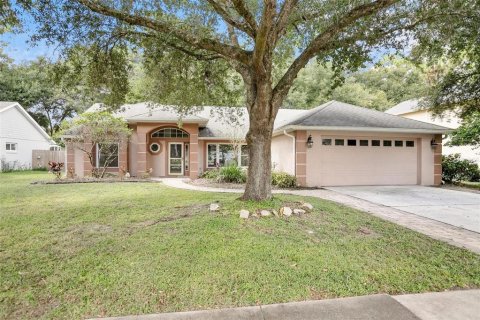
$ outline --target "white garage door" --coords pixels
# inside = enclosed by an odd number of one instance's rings
[[[325,186],[354,185],[410,185],[417,184],[417,148],[415,139],[375,138],[361,138],[327,137],[323,136],[318,164],[312,164],[319,166],[319,171],[320,185]]]

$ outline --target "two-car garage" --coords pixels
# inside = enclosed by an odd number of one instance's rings
[[[375,110],[363,108],[336,101],[330,101],[282,124],[275,130],[272,145],[272,158],[282,165],[278,168],[287,172],[295,172],[298,184],[310,187],[360,185],[437,185],[441,183],[441,148],[442,135],[447,132],[448,128],[392,115]],[[295,139],[295,157],[285,162],[288,147],[289,139]]]
[[[418,151],[418,139],[410,137],[358,136],[327,135],[311,133],[313,141],[317,140],[318,144],[307,150],[307,185],[312,186],[370,185],[413,185],[419,183]]]

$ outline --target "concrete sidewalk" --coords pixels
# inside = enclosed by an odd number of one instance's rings
[[[337,320],[456,320],[480,320],[480,290],[469,290],[467,291],[457,291],[394,296],[384,295],[375,295],[345,298],[325,300],[307,301],[248,307],[158,314],[105,318],[111,320],[225,320],[229,319],[248,320]]]

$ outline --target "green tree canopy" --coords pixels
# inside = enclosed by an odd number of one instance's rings
[[[419,67],[405,59],[398,57],[386,57],[377,64],[353,73],[344,73],[345,81],[340,83],[334,81],[334,72],[329,64],[323,65],[317,62],[313,62],[300,72],[286,100],[287,106],[297,108],[309,108],[317,106],[331,99],[337,100],[383,111],[405,100],[422,97],[426,94],[429,83],[425,72]]]

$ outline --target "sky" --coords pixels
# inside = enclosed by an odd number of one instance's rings
[[[55,56],[55,46],[49,46],[43,41],[35,43],[31,42],[31,37],[38,27],[33,20],[31,16],[24,14],[19,18],[22,20],[22,29],[16,33],[9,32],[4,34],[0,34],[0,45],[5,53],[17,63],[34,60],[38,57],[42,56],[53,57]]]

